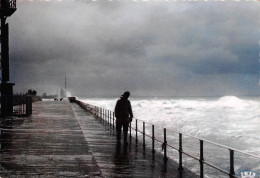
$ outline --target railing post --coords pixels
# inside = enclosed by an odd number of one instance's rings
[[[179,133],[179,166],[178,170],[183,170],[182,163],[182,150],[183,152],[182,147],[182,133]]]
[[[100,108],[100,120],[102,123],[102,108]]]
[[[102,108],[102,122],[104,125],[104,108]]]
[[[130,141],[132,136],[131,135],[131,121],[129,124],[129,137]]]
[[[100,108],[100,117],[102,121],[102,114],[103,116],[102,108]]]
[[[113,130],[111,129],[112,127],[112,111],[110,111],[110,130]]]
[[[107,121],[108,131],[109,129],[109,110],[107,110]]]
[[[110,130],[110,111],[108,110],[107,109],[108,113],[108,124]]]
[[[138,141],[138,134],[137,136],[138,127],[137,122],[138,120],[136,118],[136,144]]]
[[[164,161],[167,161],[167,145],[166,132],[166,128],[164,128],[164,141],[163,145],[164,149]]]
[[[155,153],[154,144],[155,140],[154,131],[154,125],[152,125],[152,153],[154,154]]]
[[[108,111],[109,110],[105,109],[105,115],[106,121],[106,125],[108,125]]]
[[[110,111],[106,110],[106,116],[107,122],[107,126],[109,126],[109,112]],[[109,128],[108,127],[108,129],[109,129]]]
[[[103,107],[103,119],[102,120],[104,125],[105,123],[105,109]]]
[[[111,111],[109,111],[109,127],[111,131]]]
[[[104,110],[104,123],[106,126],[107,118],[107,113],[106,115],[107,110],[105,108]]]
[[[104,124],[106,125],[105,121],[106,123],[107,121],[107,113],[106,115],[107,110],[105,108],[104,110],[104,122],[105,120]]]
[[[107,124],[105,125],[109,126],[109,113],[107,109],[106,112],[106,120]],[[108,129],[109,129],[109,128],[108,127]]]
[[[103,107],[103,124],[105,124],[105,109]]]
[[[203,165],[204,167],[203,162],[204,162],[203,149],[203,140],[200,140],[200,161],[199,159],[200,165],[200,178],[203,178],[204,176],[204,170]]]
[[[234,167],[234,150],[230,150],[230,175],[228,175],[232,178],[233,178],[235,174]]]
[[[104,115],[103,122],[105,126],[106,116],[106,110],[104,108]]]
[[[145,147],[145,122],[143,122],[143,147]]]
[[[100,106],[99,108],[99,117],[101,121],[102,119],[102,114]]]
[[[113,111],[113,129],[114,131],[115,119],[115,113]]]
[[[32,114],[32,97],[30,96],[26,96],[26,114],[27,116]]]

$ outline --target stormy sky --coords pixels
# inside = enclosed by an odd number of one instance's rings
[[[260,11],[260,2],[163,2],[157,1],[153,2],[115,1],[75,1],[73,2],[18,2],[15,14],[8,20],[10,28],[10,58],[11,82],[15,82],[15,92],[23,92],[29,89],[36,89],[40,95],[44,92],[54,94],[64,87],[64,77],[67,76],[67,88],[72,95],[81,96],[118,96],[127,89],[135,96],[175,96],[256,95],[260,94],[258,82],[259,69]]]

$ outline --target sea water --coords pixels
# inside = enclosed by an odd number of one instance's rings
[[[162,139],[163,132],[163,128],[167,128],[167,138],[168,144],[174,145],[178,149],[178,132],[183,133],[183,150],[199,158],[199,140],[194,139],[193,137],[204,139],[251,154],[260,155],[260,97],[245,97],[225,96],[217,98],[208,97],[202,98],[128,98],[131,102],[134,115],[134,118],[143,121],[149,125],[149,123],[155,125],[157,137]],[[205,160],[217,165],[223,169],[229,171],[229,149],[220,147],[204,141],[204,156]],[[235,151],[235,170],[238,175],[240,171],[251,170],[260,173],[260,164],[259,160],[247,155]],[[81,101],[113,111],[118,98],[82,98]],[[199,163],[188,157],[184,157],[184,165],[190,167],[193,171],[198,172],[199,168]],[[205,173],[212,176],[221,177],[217,172],[208,167]],[[168,155],[173,159],[178,159],[178,152],[169,149]],[[158,146],[156,151],[160,152],[160,146]],[[148,129],[146,133],[152,132]]]

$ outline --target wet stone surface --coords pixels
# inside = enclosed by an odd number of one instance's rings
[[[168,178],[182,177],[195,178],[199,176],[185,168],[182,173],[178,171],[178,164],[170,159],[165,163],[161,154],[157,153],[153,156],[150,149],[148,148],[143,149],[143,147],[141,143],[136,144],[134,138],[128,141],[129,145],[124,145],[123,142],[117,143],[116,136],[111,126],[102,123],[99,118],[96,117],[85,111],[76,104],[72,104],[72,108],[79,123],[89,147],[89,151],[91,151],[101,171],[103,176],[108,177],[156,177],[170,177]]]
[[[78,123],[75,117],[70,104],[66,101],[58,102],[48,101],[34,103],[33,108],[34,111],[32,116],[24,118],[2,118],[1,127],[1,132],[0,141],[1,145],[0,162],[0,176],[3,177],[103,177],[91,152],[89,152],[89,148]]]
[[[117,143],[115,133],[106,124],[102,124],[99,119],[89,113],[81,108],[76,104],[70,104],[67,100],[58,102],[52,101],[46,101],[34,103],[33,108],[33,115],[25,118],[3,118],[0,126],[1,130],[0,141],[1,145],[0,154],[0,177],[174,177],[199,177],[185,168],[181,175],[177,169],[179,164],[169,159],[165,165],[162,155],[157,153],[153,156],[150,149],[144,148],[140,143],[136,144],[133,138],[127,146],[122,143]]]

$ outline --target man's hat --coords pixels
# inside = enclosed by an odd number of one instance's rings
[[[128,97],[130,96],[130,92],[129,91],[125,91],[127,92],[124,92],[123,96]]]

